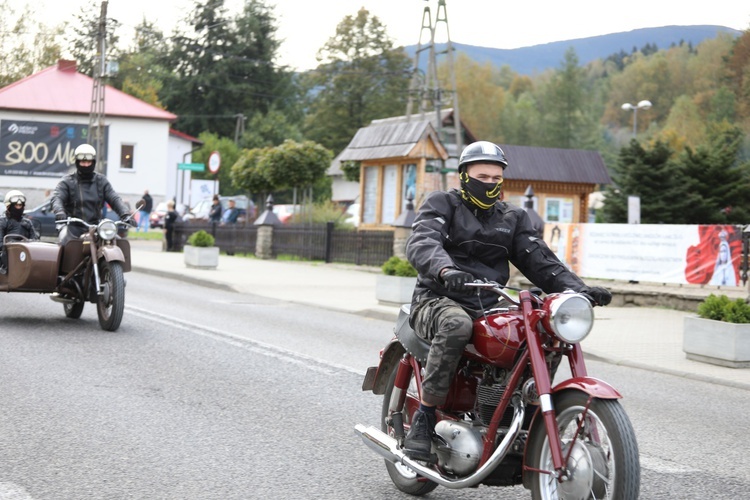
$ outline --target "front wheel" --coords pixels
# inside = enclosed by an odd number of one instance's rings
[[[108,331],[114,331],[118,329],[123,318],[125,295],[125,284],[122,265],[119,261],[109,262],[102,260],[100,266],[100,280],[103,288],[102,294],[98,296],[97,307],[98,318],[101,328]]]
[[[434,490],[438,484],[421,477],[408,467],[399,463],[395,464],[385,459],[385,464],[389,475],[395,486],[403,492],[417,496],[424,495]],[[395,364],[390,374],[384,395],[381,416],[381,430],[393,437],[394,431],[390,424],[390,407],[392,398],[398,398],[394,386],[399,363]],[[419,399],[416,388],[416,383],[412,375],[402,411],[405,427],[410,424],[412,415],[419,405]]]
[[[563,448],[562,453],[567,459],[569,480],[558,482],[551,473],[530,472],[530,484],[533,500],[545,500],[585,499],[590,500],[629,500],[638,498],[640,483],[639,453],[633,428],[622,406],[615,400],[592,399],[587,412],[586,408],[590,395],[579,391],[569,390],[555,395],[554,403],[558,428]],[[529,435],[527,450],[527,465],[535,470],[554,471],[549,441],[543,421],[539,414]]]

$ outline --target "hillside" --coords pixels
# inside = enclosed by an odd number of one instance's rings
[[[714,38],[720,33],[727,33],[739,37],[741,31],[721,26],[697,25],[695,26],[668,26],[653,28],[645,28],[624,32],[585,38],[561,41],[514,49],[500,49],[462,44],[458,42],[453,42],[456,51],[466,53],[472,60],[482,63],[489,62],[498,67],[509,65],[516,73],[529,75],[542,72],[547,69],[559,67],[563,60],[564,54],[569,47],[573,47],[582,66],[596,59],[603,59],[622,50],[630,54],[634,47],[639,49],[648,44],[655,45],[660,49],[665,49],[682,41],[696,46],[704,40]],[[411,45],[404,48],[411,58],[415,56],[416,45]],[[425,68],[427,56],[422,55],[419,67]],[[444,50],[446,44],[440,44],[439,50]]]

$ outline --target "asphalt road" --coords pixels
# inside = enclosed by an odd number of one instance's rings
[[[80,321],[64,319],[61,306],[40,295],[3,294],[0,298],[0,489],[0,499],[159,498],[195,499],[294,498],[352,499],[410,498],[395,491],[380,460],[353,434],[354,423],[377,424],[380,398],[360,391],[361,376],[391,335],[391,323],[186,284],[132,272],[128,278],[126,312],[121,328],[113,333],[99,330],[95,309],[88,304]],[[750,462],[745,424],[750,405],[750,392],[634,369],[590,361],[588,372],[618,387],[638,437],[643,471],[641,499],[743,499],[750,486]],[[481,488],[459,491],[438,488],[428,498],[530,498],[526,489]]]

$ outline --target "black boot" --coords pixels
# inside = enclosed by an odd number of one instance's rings
[[[403,448],[406,455],[410,458],[414,460],[426,461],[432,463],[437,462],[437,456],[431,453],[432,441],[435,425],[435,417],[434,413],[426,413],[418,410],[415,411],[409,431],[406,436]]]

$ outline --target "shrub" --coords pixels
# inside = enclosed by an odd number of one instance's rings
[[[191,234],[187,241],[189,245],[197,247],[210,247],[214,246],[215,238],[204,230],[200,230],[192,234]]]
[[[408,277],[416,277],[418,274],[416,270],[408,261],[409,260],[402,259],[396,256],[393,256],[380,267],[385,275]]]
[[[742,299],[731,300],[725,295],[717,296],[711,293],[698,307],[697,311],[698,315],[702,318],[733,323],[750,323],[750,305]]]

